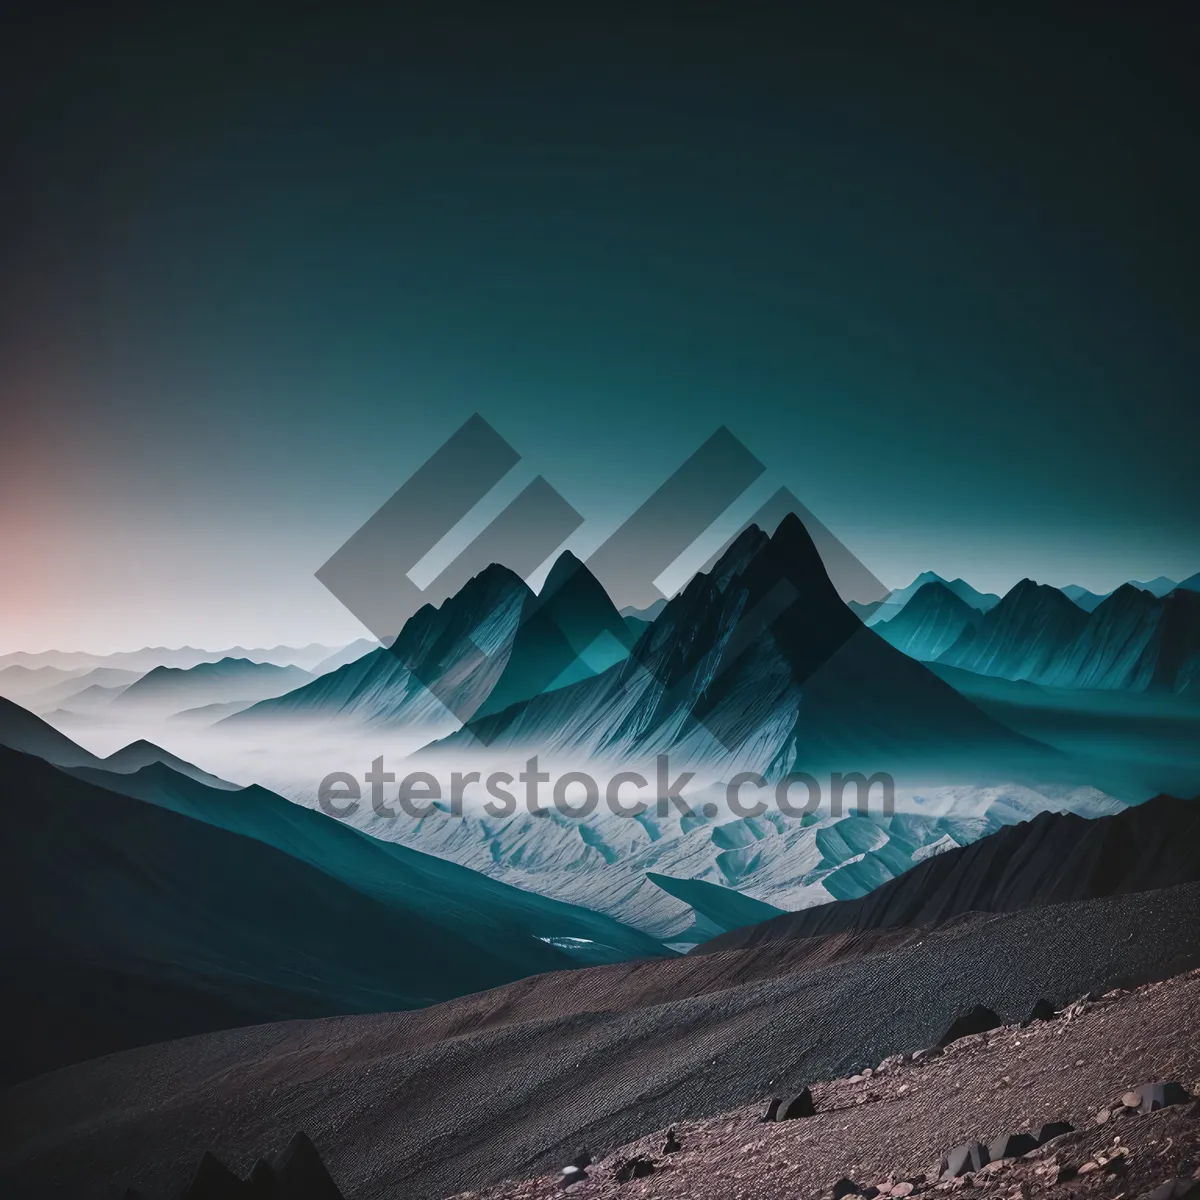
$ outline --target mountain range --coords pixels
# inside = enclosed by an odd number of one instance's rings
[[[668,750],[681,766],[694,764],[715,770],[732,763],[775,780],[793,771],[861,764],[884,770],[917,764],[950,768],[954,762],[1005,764],[1011,771],[1016,760],[1046,761],[1039,748],[994,721],[920,665],[862,625],[838,596],[802,523],[792,515],[770,536],[754,526],[738,537],[710,573],[696,575],[642,634],[626,659],[587,679],[480,714],[428,752],[463,752],[480,745],[499,748],[536,747],[544,754],[639,762]]]

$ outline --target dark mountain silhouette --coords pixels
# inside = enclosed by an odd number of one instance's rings
[[[34,755],[62,767],[102,766],[102,760],[84,749],[36,715],[10,700],[0,698],[0,746]]]
[[[1200,881],[1200,801],[1161,796],[1110,816],[1088,819],[1068,813],[1043,812],[1032,820],[1003,828],[967,846],[946,851],[925,861],[861,898],[810,908],[725,934],[695,949],[696,954],[759,946],[768,942],[899,927],[938,926],[968,913],[1017,911],[1042,906],[1152,890]]]
[[[208,786],[232,790],[239,790],[240,785],[230,783],[143,739],[129,744],[103,759],[100,765],[104,771],[129,774],[153,764],[160,764]]]
[[[236,791],[214,789],[156,763],[127,776],[87,767],[68,774],[31,755],[0,748],[0,796],[9,815],[0,856],[0,897],[6,998],[29,1015],[1,1036],[3,1075],[8,1080],[126,1046],[257,1021],[414,1007],[580,961],[549,944],[549,939],[578,939],[588,962],[662,954],[659,944],[607,918],[512,888],[450,863],[374,838],[257,787]]]
[[[1177,589],[1200,592],[1200,572],[1199,572],[1183,580],[1177,584]]]
[[[892,645],[911,657],[923,661],[932,661],[953,646],[965,629],[975,629],[983,615],[963,600],[946,585],[938,580],[923,585],[896,616],[875,626],[875,631]]]
[[[697,575],[667,606],[638,642],[628,660],[593,678],[480,717],[438,747],[484,743],[633,757],[672,748],[684,758],[727,763],[780,776],[793,769],[858,762],[883,770],[900,763],[979,763],[981,753],[992,761],[1045,751],[991,719],[920,665],[867,629],[839,598],[801,521],[789,515],[771,538],[755,527],[740,535],[709,574]]]

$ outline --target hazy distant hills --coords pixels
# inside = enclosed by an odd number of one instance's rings
[[[223,658],[245,658],[255,662],[269,662],[281,666],[295,665],[309,671],[338,651],[337,647],[314,643],[303,647],[277,646],[269,648],[236,646],[221,650],[210,650],[188,646],[175,648],[165,647],[147,647],[132,651],[121,651],[105,655],[79,651],[51,650],[33,653],[21,651],[0,655],[0,671],[9,666],[18,665],[34,669],[48,666],[68,672],[82,671],[98,667],[123,668],[142,674],[158,666],[166,666],[185,669],[206,662],[215,662]]]
[[[156,667],[125,688],[112,702],[115,710],[150,709],[169,714],[209,704],[242,700],[250,702],[281,694],[312,680],[310,673],[295,666],[281,667],[271,663],[257,663],[245,658],[224,658],[214,662],[204,662],[188,668]]]

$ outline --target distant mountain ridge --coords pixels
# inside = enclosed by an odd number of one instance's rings
[[[956,643],[936,658],[939,663],[981,674],[1068,688],[1160,690],[1189,694],[1200,688],[1200,593],[1179,587],[1160,597],[1131,583],[1124,585],[1102,600],[1090,614],[1054,588],[1024,580],[973,628],[965,628]]]
[[[962,602],[980,613],[987,612],[999,602],[1000,597],[992,593],[981,593],[961,578],[948,581],[930,570],[920,573],[907,587],[892,591],[874,610],[867,619],[872,626],[887,623],[900,613],[922,588],[932,583],[940,584],[951,592]]]
[[[941,581],[932,581],[924,584],[895,617],[872,626],[876,632],[892,645],[911,657],[923,661],[935,660],[954,645],[966,630],[977,628],[984,614],[966,602]]]
[[[966,913],[997,913],[1164,888],[1200,880],[1200,797],[1189,801],[1163,795],[1110,816],[1087,819],[1068,813],[1044,812],[1031,820],[999,830],[967,846],[934,856],[861,898],[815,907],[769,919],[765,923],[727,933],[695,949],[697,954],[760,946],[769,942],[899,927],[938,926]]]
[[[225,703],[237,700],[254,701],[287,692],[311,680],[310,673],[295,666],[282,667],[271,663],[258,663],[246,658],[223,658],[214,662],[202,662],[187,668],[160,666],[151,670],[124,689],[112,702],[114,708],[127,710],[138,706],[153,706],[176,712],[212,703]]]

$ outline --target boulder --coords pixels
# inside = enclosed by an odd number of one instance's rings
[[[834,1184],[832,1191],[832,1196],[833,1200],[840,1200],[844,1197],[853,1195],[858,1196],[862,1195],[862,1190],[859,1185],[849,1178],[843,1177]]]
[[[1145,1114],[1170,1106],[1185,1103],[1192,1098],[1185,1088],[1177,1082],[1171,1082],[1147,1084],[1137,1089],[1140,1099],[1138,1111]]]
[[[1200,1185],[1195,1180],[1183,1178],[1178,1178],[1166,1181],[1148,1193],[1146,1200],[1182,1200],[1186,1197],[1192,1197],[1200,1194]]]
[[[780,1106],[776,1113],[775,1120],[782,1121],[811,1117],[815,1114],[816,1110],[810,1089],[806,1087],[799,1093]]]
[[[1001,1026],[1003,1022],[995,1012],[982,1005],[977,1005],[968,1012],[957,1018],[943,1034],[938,1044],[943,1047],[964,1037],[982,1033]]]
[[[1039,1147],[1054,1139],[1075,1131],[1074,1126],[1066,1121],[1057,1121],[1043,1124],[1035,1131],[1034,1136]]]
[[[678,1140],[674,1128],[668,1130],[661,1152],[665,1155],[679,1152],[682,1148],[681,1144]]]
[[[566,1189],[589,1178],[584,1168],[573,1165],[569,1165],[563,1168],[562,1175],[560,1182],[563,1189]]]
[[[996,1161],[1008,1158],[1017,1158],[1029,1153],[1040,1145],[1035,1137],[1027,1133],[1005,1135],[994,1140],[988,1145],[988,1153],[991,1161]]]
[[[1057,1011],[1051,1002],[1043,998],[1036,1002],[1023,1024],[1027,1026],[1035,1022],[1051,1021],[1055,1018]]]
[[[942,1161],[940,1173],[944,1178],[955,1178],[982,1169],[990,1160],[987,1146],[979,1142],[969,1142],[952,1149]]]
[[[766,1109],[763,1115],[760,1119],[764,1122],[772,1122],[776,1120],[782,1101],[779,1097],[772,1097],[769,1101]]]
[[[246,1186],[243,1181],[210,1152],[205,1152],[191,1183],[181,1192],[181,1200],[226,1200],[243,1197],[247,1194]]]
[[[628,1183],[636,1179],[648,1177],[657,1171],[656,1165],[652,1160],[639,1156],[624,1161],[618,1164],[614,1172],[614,1178],[618,1184]]]

